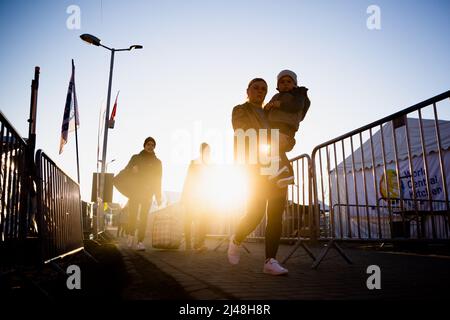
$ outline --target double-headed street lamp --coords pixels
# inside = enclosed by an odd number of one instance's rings
[[[113,71],[114,59],[115,52],[122,51],[130,51],[133,49],[141,49],[144,47],[141,45],[133,45],[128,48],[119,49],[111,48],[101,44],[101,40],[94,36],[89,34],[83,34],[79,37],[83,40],[91,44],[96,46],[100,46],[107,49],[111,51],[111,56],[110,69],[108,91],[107,102],[105,115],[104,134],[103,149],[102,153],[100,183],[100,188],[97,188],[103,203],[104,186],[105,182],[106,157],[109,124],[110,108],[110,102],[112,82]]]

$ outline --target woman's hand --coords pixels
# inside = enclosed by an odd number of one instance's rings
[[[273,108],[280,108],[281,104],[281,102],[279,101],[274,101],[267,103],[264,108],[268,110],[271,110]]]

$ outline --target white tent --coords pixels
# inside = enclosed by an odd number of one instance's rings
[[[448,222],[445,216],[446,202],[443,184],[443,174],[446,178],[447,189],[450,193],[450,121],[438,121],[440,137],[443,169],[440,164],[439,149],[435,121],[422,118],[422,129],[419,119],[408,118],[407,123],[409,138],[409,149],[406,131],[406,123],[401,124],[393,130],[391,121],[385,124],[369,139],[337,166],[337,172],[334,168],[330,171],[331,195],[331,204],[334,210],[335,233],[338,237],[391,238],[391,222],[402,221],[402,214],[410,214],[410,218],[415,214],[414,203],[422,213],[433,210],[435,213],[433,218],[428,217],[422,220],[408,218],[409,237],[417,237],[417,223],[420,223],[423,231],[422,237],[448,238]],[[395,132],[396,144],[395,148],[393,131]],[[410,148],[411,159],[407,156]]]

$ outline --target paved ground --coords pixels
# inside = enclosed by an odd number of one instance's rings
[[[208,239],[207,244],[210,250],[202,253],[188,252],[181,250],[160,250],[151,248],[151,243],[147,243],[147,250],[143,252],[126,248],[125,239],[117,239],[118,248],[124,257],[126,269],[130,276],[130,288],[126,289],[123,295],[124,299],[140,299],[165,298],[149,295],[150,290],[142,279],[148,277],[142,264],[151,263],[179,283],[187,294],[186,299],[207,300],[225,299],[238,300],[314,300],[381,299],[385,300],[398,299],[449,299],[450,277],[450,258],[446,256],[436,256],[401,253],[393,253],[365,249],[345,248],[345,251],[353,261],[352,266],[347,263],[332,249],[317,270],[311,268],[312,259],[300,248],[284,265],[289,269],[289,275],[278,277],[267,275],[262,272],[264,243],[246,243],[251,254],[243,253],[240,264],[236,266],[229,265],[226,258],[226,243],[216,251],[212,249],[218,245],[219,240]],[[381,290],[368,290],[366,283],[369,276],[366,272],[369,265],[378,265],[381,270]],[[282,244],[278,255],[282,258],[291,250],[292,246]],[[322,247],[318,246],[311,249],[317,256]]]
[[[90,302],[94,304],[100,301],[116,302],[124,299],[131,300],[184,300],[190,298],[181,285],[176,282],[171,276],[163,272],[145,258],[138,256],[126,257],[118,250],[115,239],[108,238],[97,241],[85,241],[85,248],[96,261],[81,252],[66,257],[53,264],[43,265],[39,267],[35,265],[24,266],[14,272],[0,273],[0,301],[16,302],[47,301],[54,301],[66,303],[72,303],[76,301]],[[68,276],[66,272],[69,265],[75,265],[80,268],[81,276],[81,290],[69,290],[66,283]]]
[[[72,264],[80,266],[82,273],[82,290],[67,290],[66,282],[67,276],[48,266],[42,269],[31,268],[0,278],[0,299],[6,298],[17,301],[30,301],[39,298],[68,302],[80,299],[87,301],[149,300],[158,303],[152,307],[163,307],[175,311],[174,305],[163,303],[169,301],[180,303],[203,303],[207,300],[211,302],[260,300],[295,303],[289,307],[296,309],[301,300],[361,300],[446,299],[450,299],[450,256],[447,250],[432,250],[441,254],[430,256],[428,250],[422,250],[422,254],[412,254],[404,252],[387,252],[388,248],[382,250],[371,248],[343,248],[354,263],[350,266],[333,249],[317,270],[311,269],[312,260],[302,249],[298,249],[285,265],[289,270],[289,275],[277,277],[262,273],[264,245],[258,242],[247,243],[250,254],[243,252],[240,265],[230,266],[226,257],[226,242],[217,251],[213,250],[220,240],[208,239],[207,243],[209,250],[203,253],[187,252],[183,250],[159,250],[151,248],[151,243],[147,243],[147,250],[143,252],[127,248],[124,238],[108,239],[100,245],[87,241],[86,248],[99,262],[94,262],[82,254],[70,256],[57,263],[62,271]],[[369,290],[365,284],[369,276],[366,272],[368,265],[378,265],[381,271],[381,290]],[[285,244],[280,247],[279,256],[283,259],[293,246]],[[322,247],[318,246],[311,249],[317,256]],[[416,246],[412,246],[413,251],[420,252]]]

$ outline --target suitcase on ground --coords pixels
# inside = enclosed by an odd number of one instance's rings
[[[163,209],[157,211],[153,213],[154,215],[152,233],[152,247],[160,249],[177,249],[181,246],[183,227],[181,206],[177,204],[171,205]]]

